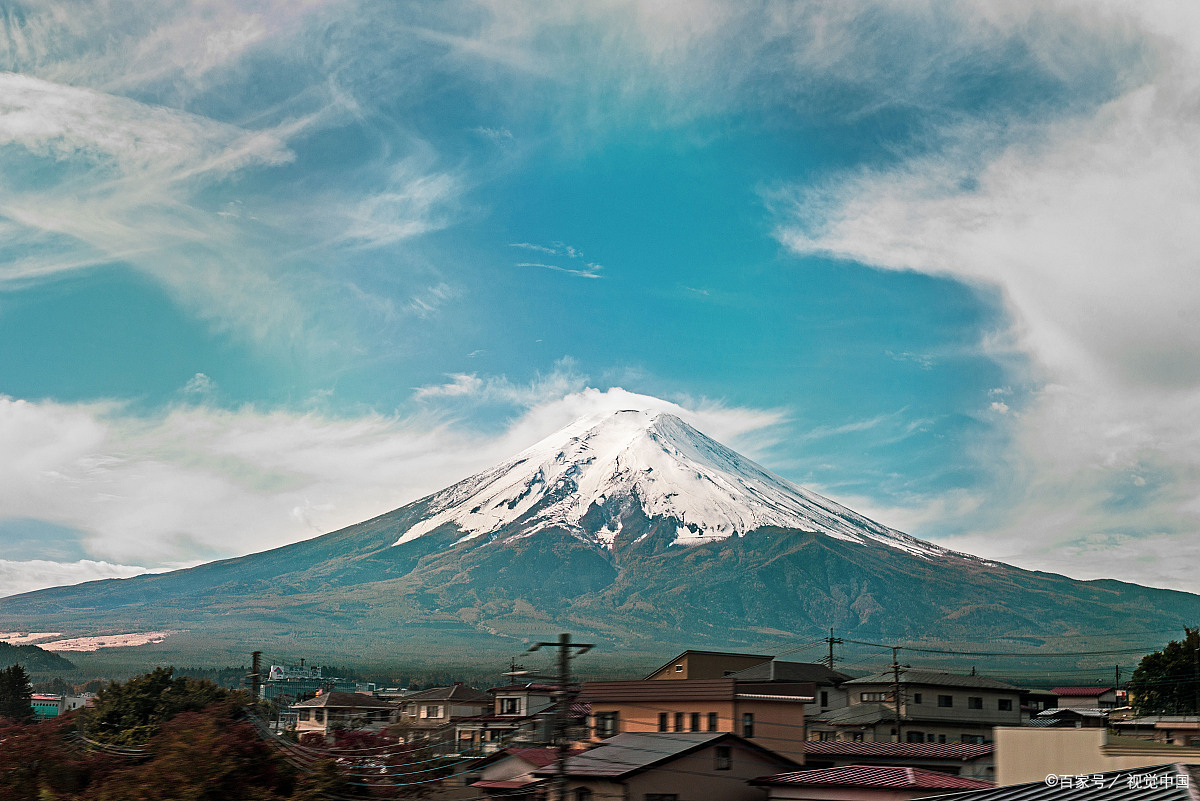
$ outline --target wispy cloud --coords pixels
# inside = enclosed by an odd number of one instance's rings
[[[550,246],[521,242],[523,243],[510,243],[509,246],[554,256],[562,256],[566,265],[541,262],[519,262],[514,265],[523,268],[533,267],[555,271],[582,278],[595,279],[604,277],[601,273],[603,265],[587,260],[581,250],[571,245],[561,242],[555,242]]]

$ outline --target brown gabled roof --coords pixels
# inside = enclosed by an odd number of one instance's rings
[[[434,688],[410,694],[398,699],[401,703],[416,701],[420,702],[431,701],[474,703],[491,704],[493,699],[487,694],[461,684],[456,684],[448,687]]]
[[[336,692],[325,692],[313,698],[293,704],[292,707],[312,708],[329,707],[347,708],[394,709],[392,704],[362,693]]]
[[[1111,691],[1116,689],[1111,686],[1095,687],[1059,687],[1053,688],[1050,692],[1055,695],[1059,696],[1076,697],[1097,697]]]
[[[693,650],[689,649],[670,660],[664,663],[647,675],[645,679],[649,680],[651,676],[655,675],[664,669],[677,663],[685,657],[691,655],[742,657],[757,658],[765,662],[774,659],[772,655],[747,654],[742,653],[698,650]]]
[[[784,767],[798,767],[794,761],[731,733],[659,733],[647,732],[620,734],[603,741],[596,747],[568,759],[566,763],[566,774],[572,777],[600,777],[620,780],[714,744],[725,743],[753,750]],[[534,776],[551,776],[555,772],[549,768],[534,770]]]

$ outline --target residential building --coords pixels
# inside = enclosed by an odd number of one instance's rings
[[[1200,746],[1200,716],[1190,715],[1156,715],[1139,717],[1121,721],[1115,721],[1110,724],[1119,734],[1123,736],[1182,746]]]
[[[995,786],[991,782],[908,767],[855,765],[842,767],[782,773],[755,779],[750,784],[767,788],[769,801],[907,801],[940,792],[986,789]]]
[[[761,801],[765,795],[762,789],[748,784],[751,779],[798,767],[796,763],[754,742],[729,733],[687,732],[673,733],[623,733],[606,740],[595,748],[567,759],[568,798],[574,801],[600,801],[604,799],[636,799],[640,801],[694,801],[698,799],[720,799],[724,801]],[[549,778],[555,774],[552,767],[535,770],[534,776]]]
[[[546,796],[548,779],[534,775],[534,771],[553,765],[557,761],[558,751],[553,748],[528,748],[510,747],[497,752],[474,763],[466,785],[478,789],[486,798],[501,798],[507,801],[542,801]],[[573,755],[581,751],[572,751]]]
[[[578,700],[590,704],[593,739],[600,740],[624,733],[735,733],[764,747],[802,763],[804,758],[805,724],[805,705],[813,703],[815,687],[812,683],[784,682],[744,682],[728,678],[700,679],[586,682]]]
[[[984,676],[955,674],[925,670],[905,669],[899,672],[899,682],[890,670],[845,682],[841,686],[848,694],[848,706],[809,718],[809,739],[874,742],[981,743],[990,740],[992,727],[1000,725],[1020,725],[1020,688]]]
[[[662,680],[713,679],[726,677],[740,670],[772,660],[773,656],[697,650],[687,650],[650,673],[644,680]]]
[[[556,688],[547,684],[528,683],[492,688],[486,691],[493,699],[491,709],[483,714],[459,719],[455,723],[455,739],[460,753],[473,751],[487,755],[511,744],[539,744],[549,742]],[[579,725],[585,724],[586,720],[578,720]],[[578,717],[586,718],[585,714]]]
[[[315,733],[327,736],[333,729],[350,729],[380,732],[390,724],[396,709],[391,704],[363,693],[323,692],[316,697],[290,705],[290,711],[295,714],[295,730],[298,734]]]
[[[805,744],[805,766],[811,768],[828,768],[861,765],[909,767],[989,781],[995,781],[994,743],[899,743],[877,742],[811,741]]]
[[[1098,687],[1057,687],[1050,691],[1058,697],[1057,708],[1066,708],[1112,709],[1118,705],[1118,691],[1116,687],[1108,686]]]
[[[849,702],[848,692],[842,685],[853,678],[847,674],[828,668],[825,664],[782,661],[773,659],[738,671],[731,676],[740,682],[789,682],[810,683],[814,685],[814,703],[806,709],[806,714],[817,715],[846,707]]]
[[[455,724],[461,720],[486,714],[494,705],[493,697],[457,682],[454,685],[415,692],[402,697],[398,702],[398,712],[393,732],[408,742],[427,739],[443,740],[452,751],[454,747]]]
[[[262,682],[259,691],[261,699],[269,701],[278,700],[282,703],[302,700],[313,697],[319,692],[365,693],[370,694],[374,692],[375,684],[363,683],[343,678],[323,676],[324,670],[321,666],[297,665],[271,665],[267,675],[267,679]]]

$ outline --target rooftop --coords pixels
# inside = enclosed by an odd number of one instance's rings
[[[625,733],[605,740],[597,747],[568,759],[566,765],[567,775],[618,778],[641,771],[712,744],[730,742],[767,754],[779,761],[781,766],[795,765],[791,760],[762,748],[756,744],[729,733],[680,732],[676,733]],[[537,771],[535,775],[550,775],[548,768]]]
[[[1115,687],[1106,686],[1104,687],[1055,687],[1049,692],[1059,696],[1090,697],[1099,696],[1109,692],[1115,691]]]
[[[964,675],[937,671],[917,670],[905,670],[901,673],[900,680],[901,685],[923,685],[1001,690],[1017,693],[1021,692],[1020,688],[985,676],[977,675]],[[846,686],[893,684],[894,680],[893,673],[889,670],[859,678],[846,682]]]
[[[950,759],[969,761],[994,754],[994,745],[990,743],[921,743],[809,741],[805,743],[805,753],[809,756],[832,756],[919,759],[941,760]]]
[[[831,669],[821,663],[807,663],[772,660],[735,672],[732,677],[739,681],[771,682],[778,681],[808,682],[827,685],[844,683],[852,678],[848,675]]]
[[[461,684],[456,684],[448,687],[434,688],[413,693],[404,696],[400,699],[402,703],[432,701],[460,701],[466,703],[481,703],[490,705],[493,699],[487,694]]]
[[[387,702],[362,693],[337,692],[325,692],[313,698],[293,704],[292,708],[336,707],[359,708],[379,708],[394,709],[393,705]]]
[[[782,773],[753,780],[753,784],[764,785],[894,788],[974,790],[995,787],[992,782],[916,768],[900,766],[871,766],[856,765],[843,767]]]

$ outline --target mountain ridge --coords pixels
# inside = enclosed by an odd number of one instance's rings
[[[621,419],[604,449],[582,435],[600,423],[569,427],[495,467],[370,520],[293,545],[173,572],[56,588],[0,599],[0,626],[23,631],[45,626],[76,636],[121,630],[185,630],[148,651],[160,654],[183,648],[245,652],[248,641],[270,650],[348,657],[369,655],[431,659],[437,653],[505,656],[525,641],[567,629],[619,651],[654,653],[674,647],[759,648],[823,636],[831,629],[862,640],[987,642],[994,638],[1033,637],[1053,648],[1057,638],[1192,625],[1200,616],[1200,596],[1107,580],[1088,582],[1018,568],[939,548],[876,523],[818,495],[790,485],[673,417]],[[765,509],[798,515],[781,522],[808,526],[764,524],[737,534],[718,506],[642,496],[657,485],[616,457],[631,443],[651,449],[659,477],[680,464],[719,499],[755,486]],[[818,529],[822,514],[841,526],[864,520],[857,536],[833,536]],[[701,535],[705,524],[729,525],[719,536]],[[620,525],[607,542],[597,535],[616,519]],[[632,483],[608,482],[620,467]],[[487,517],[481,498],[504,513]],[[676,458],[690,447],[710,455]],[[690,524],[691,540],[680,542],[680,528]],[[578,446],[569,459],[562,443]],[[460,517],[480,530],[463,529]]]

